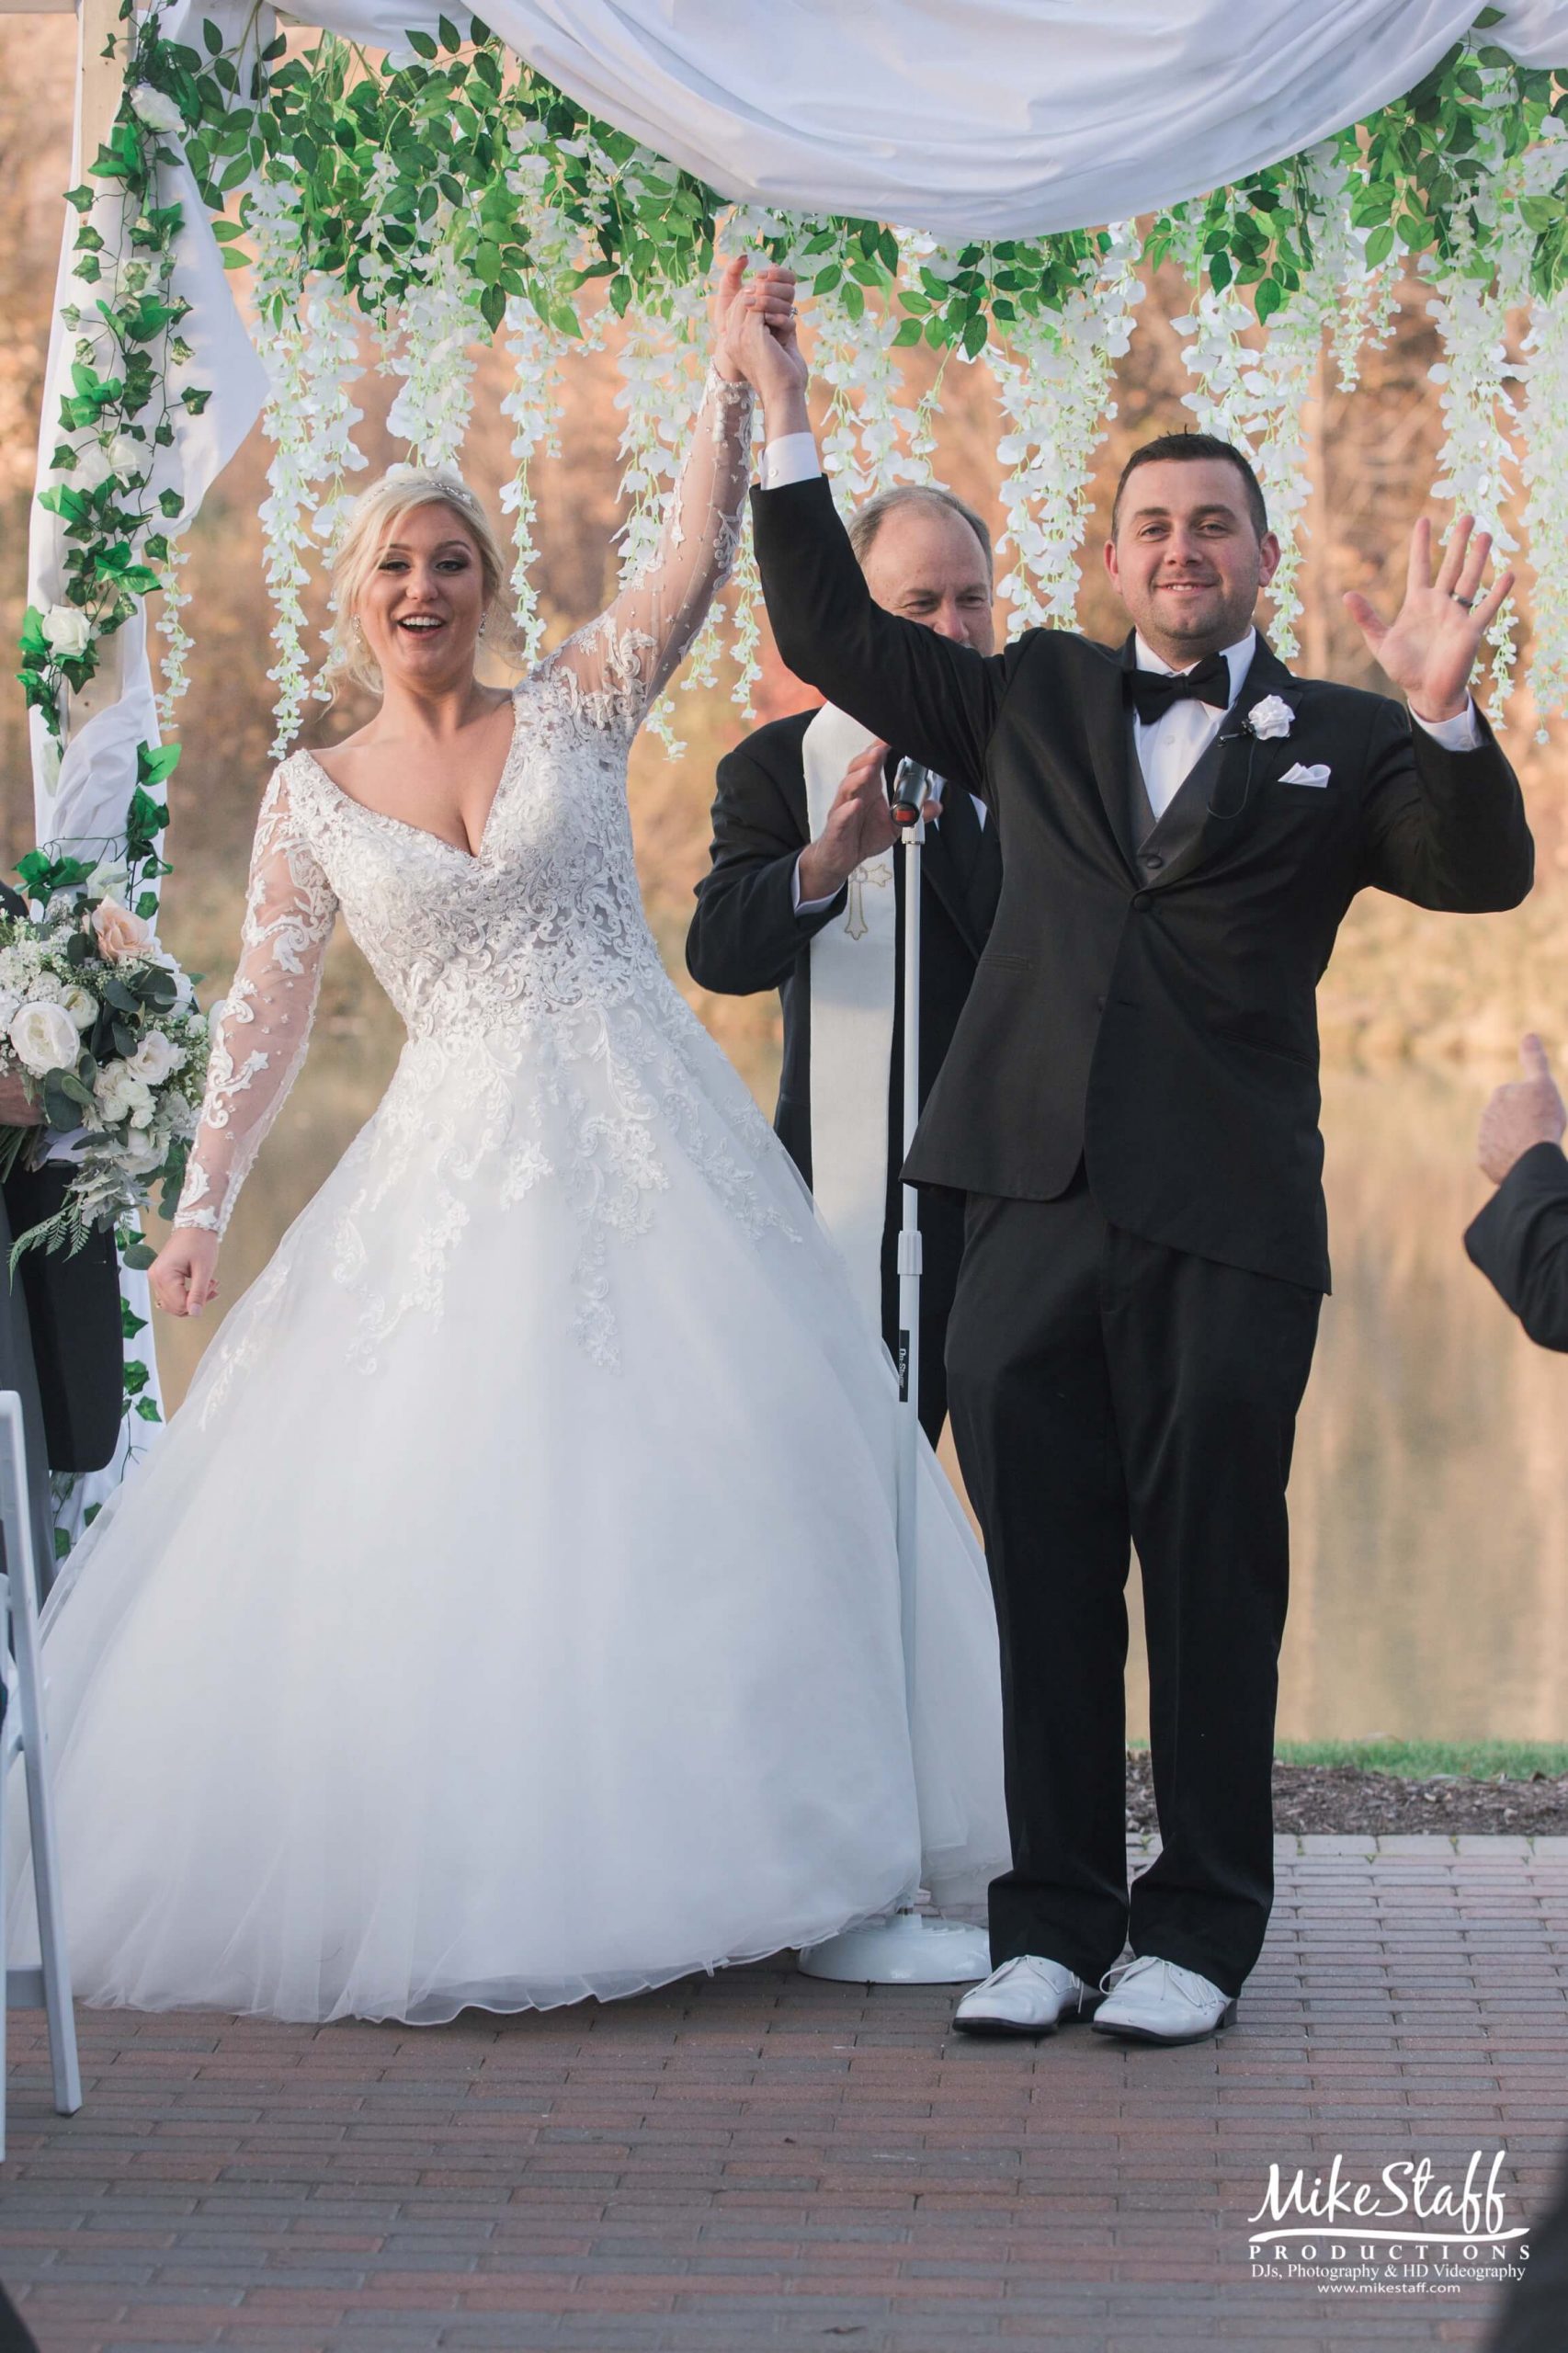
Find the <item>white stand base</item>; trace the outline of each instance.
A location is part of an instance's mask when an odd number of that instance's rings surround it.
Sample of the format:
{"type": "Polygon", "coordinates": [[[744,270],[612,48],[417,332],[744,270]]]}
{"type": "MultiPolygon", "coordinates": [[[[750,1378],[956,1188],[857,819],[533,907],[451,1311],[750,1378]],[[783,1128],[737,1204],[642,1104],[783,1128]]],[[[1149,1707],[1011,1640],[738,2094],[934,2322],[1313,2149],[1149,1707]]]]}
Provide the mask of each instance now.
{"type": "Polygon", "coordinates": [[[978,1982],[991,1973],[989,1938],[984,1928],[900,1909],[884,1920],[868,1923],[800,1952],[799,1968],[802,1973],[825,1980],[878,1984],[934,1984],[978,1982]]]}

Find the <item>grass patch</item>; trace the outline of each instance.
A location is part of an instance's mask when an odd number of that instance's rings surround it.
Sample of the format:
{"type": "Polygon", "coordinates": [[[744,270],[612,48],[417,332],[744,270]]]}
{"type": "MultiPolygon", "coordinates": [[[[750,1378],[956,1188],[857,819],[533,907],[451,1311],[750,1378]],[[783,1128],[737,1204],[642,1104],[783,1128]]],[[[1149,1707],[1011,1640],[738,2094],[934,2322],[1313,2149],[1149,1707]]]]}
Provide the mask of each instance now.
{"type": "MultiPolygon", "coordinates": [[[[1277,1743],[1277,1760],[1288,1765],[1345,1767],[1420,1779],[1444,1774],[1481,1779],[1528,1779],[1538,1771],[1555,1779],[1568,1774],[1568,1745],[1510,1741],[1439,1742],[1386,1740],[1286,1742],[1277,1743]]],[[[1139,1741],[1129,1745],[1146,1751],[1148,1742],[1139,1741]]]]}

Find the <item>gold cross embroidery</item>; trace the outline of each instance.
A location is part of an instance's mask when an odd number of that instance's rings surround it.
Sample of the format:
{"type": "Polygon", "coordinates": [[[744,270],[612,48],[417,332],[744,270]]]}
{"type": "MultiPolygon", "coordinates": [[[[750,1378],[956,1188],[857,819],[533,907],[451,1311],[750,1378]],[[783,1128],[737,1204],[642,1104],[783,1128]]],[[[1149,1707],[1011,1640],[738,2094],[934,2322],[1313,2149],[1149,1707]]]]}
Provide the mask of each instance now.
{"type": "Polygon", "coordinates": [[[887,886],[892,878],[891,863],[875,864],[866,860],[853,871],[848,879],[848,900],[845,927],[847,936],[854,940],[865,937],[869,930],[865,911],[864,888],[868,884],[880,889],[887,886]]]}

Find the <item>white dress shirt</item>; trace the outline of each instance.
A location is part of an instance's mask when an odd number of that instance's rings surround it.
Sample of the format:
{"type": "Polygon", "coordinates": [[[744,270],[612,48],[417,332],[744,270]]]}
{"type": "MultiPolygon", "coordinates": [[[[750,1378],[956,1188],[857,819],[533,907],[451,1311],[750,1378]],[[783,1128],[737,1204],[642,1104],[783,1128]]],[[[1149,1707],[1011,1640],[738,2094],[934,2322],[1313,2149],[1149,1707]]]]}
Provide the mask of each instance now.
{"type": "MultiPolygon", "coordinates": [[[[1214,707],[1184,698],[1152,724],[1134,719],[1135,747],[1153,815],[1159,820],[1188,772],[1219,731],[1225,713],[1214,707]]],[[[766,445],[759,471],[759,487],[768,491],[817,476],[822,471],[813,434],[803,431],[781,436],[766,445]]],[[[1411,718],[1448,751],[1474,749],[1480,736],[1473,702],[1467,698],[1466,710],[1445,722],[1428,722],[1412,711],[1411,718]]],[[[1243,687],[1256,642],[1256,631],[1253,629],[1223,652],[1230,674],[1230,702],[1234,702],[1243,687]]],[[[1139,634],[1135,640],[1135,658],[1139,668],[1170,673],[1171,667],[1149,648],[1139,634]]],[[[798,912],[808,912],[829,902],[800,903],[798,870],[794,884],[798,912]]]]}

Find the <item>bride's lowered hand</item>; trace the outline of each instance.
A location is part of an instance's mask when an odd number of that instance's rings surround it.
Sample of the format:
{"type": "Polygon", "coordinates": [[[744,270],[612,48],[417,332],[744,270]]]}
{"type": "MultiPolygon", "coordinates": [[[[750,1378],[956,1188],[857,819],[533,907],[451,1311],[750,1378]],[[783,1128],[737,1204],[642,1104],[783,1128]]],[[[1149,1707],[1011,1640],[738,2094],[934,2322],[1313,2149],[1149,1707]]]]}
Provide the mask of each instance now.
{"type": "Polygon", "coordinates": [[[155,1306],[174,1316],[199,1315],[206,1305],[218,1297],[218,1288],[212,1278],[220,1246],[218,1236],[207,1229],[193,1226],[177,1228],[157,1256],[149,1272],[149,1285],[155,1306]]]}

